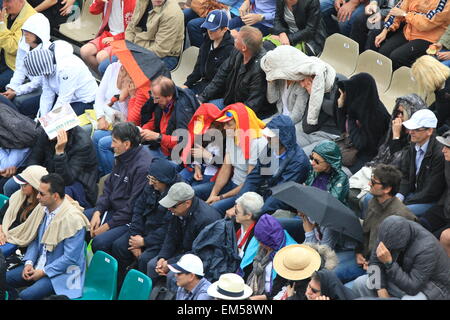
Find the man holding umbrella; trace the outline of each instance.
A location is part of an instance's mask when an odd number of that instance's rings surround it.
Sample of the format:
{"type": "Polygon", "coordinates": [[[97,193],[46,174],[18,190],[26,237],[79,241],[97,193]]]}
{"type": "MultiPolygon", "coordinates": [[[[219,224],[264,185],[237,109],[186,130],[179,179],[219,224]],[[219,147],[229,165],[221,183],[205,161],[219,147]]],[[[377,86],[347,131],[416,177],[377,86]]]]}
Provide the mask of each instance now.
{"type": "Polygon", "coordinates": [[[273,197],[282,201],[296,209],[303,222],[303,229],[305,233],[305,243],[314,243],[328,246],[335,251],[339,259],[339,263],[334,271],[340,280],[344,283],[350,281],[363,274],[365,272],[356,264],[354,250],[358,244],[362,241],[362,228],[358,218],[350,209],[329,193],[314,187],[304,186],[294,182],[288,182],[271,189],[273,197]]]}

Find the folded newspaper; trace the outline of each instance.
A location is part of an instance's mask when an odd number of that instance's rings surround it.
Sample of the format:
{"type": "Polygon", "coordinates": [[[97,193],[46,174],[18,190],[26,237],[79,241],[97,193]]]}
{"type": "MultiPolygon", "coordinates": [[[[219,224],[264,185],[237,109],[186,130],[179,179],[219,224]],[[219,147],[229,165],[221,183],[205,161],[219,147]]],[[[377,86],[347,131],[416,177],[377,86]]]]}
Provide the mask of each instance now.
{"type": "Polygon", "coordinates": [[[67,104],[53,109],[53,110],[38,119],[48,136],[50,140],[54,139],[57,135],[59,130],[63,130],[67,131],[71,129],[80,124],[80,122],[77,116],[72,108],[70,104],[67,104]]]}

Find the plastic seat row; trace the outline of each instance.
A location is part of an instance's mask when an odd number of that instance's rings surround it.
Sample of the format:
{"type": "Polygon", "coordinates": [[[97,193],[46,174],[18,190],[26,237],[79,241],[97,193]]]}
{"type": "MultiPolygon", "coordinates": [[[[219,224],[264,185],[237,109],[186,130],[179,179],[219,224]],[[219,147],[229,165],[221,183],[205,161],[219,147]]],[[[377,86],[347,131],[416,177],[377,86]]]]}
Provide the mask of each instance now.
{"type": "MultiPolygon", "coordinates": [[[[372,75],[376,81],[379,95],[381,100],[384,104],[389,112],[391,113],[394,107],[396,98],[405,95],[413,93],[418,93],[418,87],[409,67],[402,67],[393,72],[392,67],[392,61],[387,57],[379,53],[372,50],[367,50],[359,55],[359,44],[355,41],[339,33],[335,33],[327,38],[325,44],[323,52],[319,58],[333,66],[337,73],[342,74],[348,78],[357,73],[366,72],[372,75]]],[[[429,106],[434,100],[434,94],[426,98],[429,106]]]]}
{"type": "Polygon", "coordinates": [[[148,300],[152,289],[152,281],[148,276],[137,270],[130,270],[126,276],[117,299],[117,285],[118,263],[116,259],[103,251],[97,251],[94,255],[86,273],[85,281],[83,289],[82,297],[74,300],[148,300]]]}

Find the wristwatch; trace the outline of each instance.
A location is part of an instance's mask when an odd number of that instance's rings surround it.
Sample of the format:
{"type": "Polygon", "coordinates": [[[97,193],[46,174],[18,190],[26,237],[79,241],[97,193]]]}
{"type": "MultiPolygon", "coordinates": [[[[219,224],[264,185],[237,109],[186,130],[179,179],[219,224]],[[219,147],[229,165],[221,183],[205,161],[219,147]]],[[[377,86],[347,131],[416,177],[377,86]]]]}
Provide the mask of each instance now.
{"type": "Polygon", "coordinates": [[[160,132],[159,135],[157,139],[156,140],[157,143],[161,143],[162,138],[162,134],[160,132]]]}
{"type": "Polygon", "coordinates": [[[386,263],[384,263],[385,268],[388,269],[393,265],[393,261],[386,263]]]}

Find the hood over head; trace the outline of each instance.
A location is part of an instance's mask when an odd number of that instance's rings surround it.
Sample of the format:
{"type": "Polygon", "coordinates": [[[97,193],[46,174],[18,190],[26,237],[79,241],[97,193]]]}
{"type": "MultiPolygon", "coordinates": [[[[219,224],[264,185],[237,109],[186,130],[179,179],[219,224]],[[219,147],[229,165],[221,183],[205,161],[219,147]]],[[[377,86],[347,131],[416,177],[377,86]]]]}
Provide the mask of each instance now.
{"type": "Polygon", "coordinates": [[[388,250],[404,250],[409,245],[410,241],[414,239],[414,233],[412,224],[415,223],[403,217],[394,215],[390,216],[383,220],[379,227],[378,240],[384,244],[388,250]]]}
{"type": "Polygon", "coordinates": [[[320,280],[321,294],[330,298],[330,300],[352,300],[358,297],[351,289],[344,286],[334,272],[329,270],[324,269],[316,272],[320,280]]]}
{"type": "Polygon", "coordinates": [[[328,163],[329,163],[334,170],[338,171],[342,169],[342,157],[341,152],[339,147],[335,142],[331,141],[324,141],[316,145],[312,151],[316,153],[322,157],[328,163]]]}
{"type": "Polygon", "coordinates": [[[284,230],[280,223],[277,219],[270,215],[264,213],[259,219],[254,228],[254,235],[259,242],[273,249],[274,250],[273,255],[280,249],[285,246],[286,240],[284,230]]]}
{"type": "Polygon", "coordinates": [[[278,115],[273,118],[266,126],[268,128],[272,130],[276,130],[277,135],[280,141],[287,150],[291,150],[297,147],[295,126],[290,117],[283,115],[278,115]]]}
{"type": "MultiPolygon", "coordinates": [[[[38,37],[42,43],[36,48],[47,48],[51,45],[50,38],[50,24],[48,19],[44,15],[40,13],[36,13],[28,18],[22,26],[22,30],[32,33],[38,37]]],[[[26,37],[22,36],[19,42],[19,48],[25,51],[30,50],[30,46],[25,42],[25,38],[26,37]]]]}

